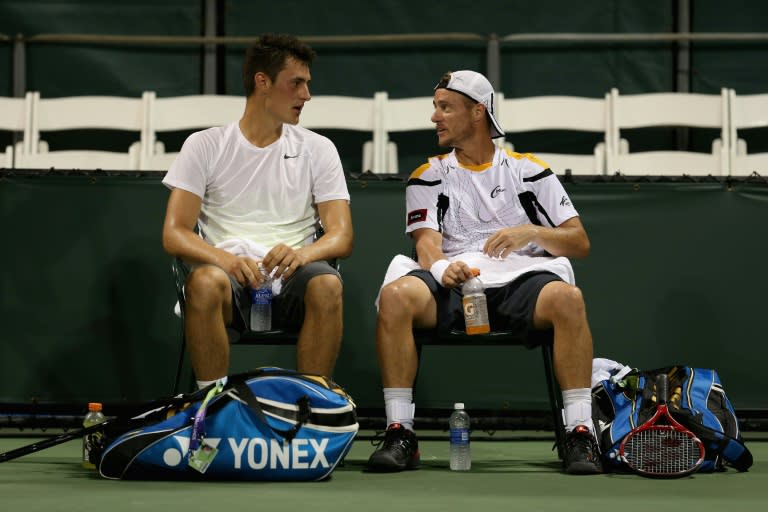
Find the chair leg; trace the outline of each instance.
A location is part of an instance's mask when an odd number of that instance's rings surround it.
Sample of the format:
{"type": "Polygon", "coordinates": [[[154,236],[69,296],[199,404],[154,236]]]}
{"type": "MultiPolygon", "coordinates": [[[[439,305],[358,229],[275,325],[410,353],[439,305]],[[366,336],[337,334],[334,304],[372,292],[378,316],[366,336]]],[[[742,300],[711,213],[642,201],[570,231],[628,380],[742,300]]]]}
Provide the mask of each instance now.
{"type": "Polygon", "coordinates": [[[541,346],[547,384],[549,399],[553,420],[558,457],[562,460],[563,454],[565,431],[562,414],[562,399],[559,393],[559,387],[554,373],[553,362],[553,349],[551,343],[543,343],[541,346]]]}
{"type": "Polygon", "coordinates": [[[186,341],[185,338],[183,323],[182,322],[181,345],[178,360],[176,372],[174,382],[172,396],[176,396],[179,391],[179,385],[184,361],[186,341]]]}

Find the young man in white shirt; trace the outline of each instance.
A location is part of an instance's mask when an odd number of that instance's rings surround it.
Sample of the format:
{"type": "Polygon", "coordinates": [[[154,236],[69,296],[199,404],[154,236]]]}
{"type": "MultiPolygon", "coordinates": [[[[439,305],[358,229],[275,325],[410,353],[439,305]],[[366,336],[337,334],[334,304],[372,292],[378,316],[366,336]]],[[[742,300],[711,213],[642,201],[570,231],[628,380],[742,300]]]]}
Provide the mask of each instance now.
{"type": "Polygon", "coordinates": [[[512,331],[524,341],[532,331],[554,330],[554,370],[563,393],[566,429],[563,466],[567,473],[586,474],[602,472],[592,421],[590,388],[592,343],[582,292],[575,286],[569,257],[586,257],[590,249],[589,239],[565,190],[548,166],[529,154],[519,154],[496,147],[491,139],[505,135],[494,116],[493,87],[482,74],[466,70],[446,74],[434,89],[434,121],[440,146],[454,148],[451,153],[430,158],[410,176],[406,192],[406,231],[415,241],[418,263],[399,255],[391,263],[378,299],[377,350],[383,383],[388,428],[383,442],[368,460],[369,469],[375,471],[397,471],[418,468],[420,461],[417,438],[413,431],[414,406],[411,392],[419,363],[412,328],[436,329],[439,333],[464,326],[459,285],[472,276],[470,267],[478,267],[485,286],[491,329],[512,331]]]}
{"type": "Polygon", "coordinates": [[[186,307],[184,328],[194,372],[201,387],[229,374],[229,345],[226,327],[249,330],[250,288],[258,288],[265,278],[262,269],[274,279],[273,327],[298,328],[297,370],[331,377],[342,338],[342,285],[340,275],[326,261],[350,255],[353,238],[348,189],[338,153],[331,140],[296,125],[306,102],[310,101],[310,66],[316,53],[293,36],[266,34],[247,50],[242,71],[246,96],[243,117],[227,125],[196,132],[189,137],[162,182],[171,189],[163,230],[163,247],[192,267],[185,284],[186,307]],[[314,235],[321,226],[325,234],[316,241],[314,235]]]}

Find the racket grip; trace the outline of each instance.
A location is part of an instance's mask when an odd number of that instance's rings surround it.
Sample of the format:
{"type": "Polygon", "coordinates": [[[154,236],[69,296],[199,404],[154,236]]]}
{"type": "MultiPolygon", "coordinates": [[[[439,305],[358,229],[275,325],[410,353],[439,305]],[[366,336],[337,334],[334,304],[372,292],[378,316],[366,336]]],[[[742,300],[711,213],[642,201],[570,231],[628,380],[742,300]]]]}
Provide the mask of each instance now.
{"type": "Polygon", "coordinates": [[[657,404],[662,405],[667,403],[668,393],[668,378],[667,374],[663,373],[656,376],[656,384],[657,404]]]}

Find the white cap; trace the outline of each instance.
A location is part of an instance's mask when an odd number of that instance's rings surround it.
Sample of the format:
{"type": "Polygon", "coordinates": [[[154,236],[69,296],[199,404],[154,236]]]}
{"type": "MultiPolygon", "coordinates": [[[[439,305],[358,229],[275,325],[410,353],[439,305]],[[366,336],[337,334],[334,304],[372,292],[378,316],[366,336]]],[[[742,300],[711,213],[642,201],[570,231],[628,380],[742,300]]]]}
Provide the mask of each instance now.
{"type": "Polygon", "coordinates": [[[459,70],[461,71],[449,72],[450,78],[446,84],[442,82],[435,86],[435,89],[443,88],[460,93],[475,101],[484,105],[491,123],[491,138],[496,138],[504,136],[504,132],[495,117],[494,98],[494,90],[487,78],[483,75],[477,72],[469,70],[459,70]]]}
{"type": "Polygon", "coordinates": [[[454,405],[454,409],[461,410],[465,409],[464,408],[464,403],[455,403],[454,405]]]}

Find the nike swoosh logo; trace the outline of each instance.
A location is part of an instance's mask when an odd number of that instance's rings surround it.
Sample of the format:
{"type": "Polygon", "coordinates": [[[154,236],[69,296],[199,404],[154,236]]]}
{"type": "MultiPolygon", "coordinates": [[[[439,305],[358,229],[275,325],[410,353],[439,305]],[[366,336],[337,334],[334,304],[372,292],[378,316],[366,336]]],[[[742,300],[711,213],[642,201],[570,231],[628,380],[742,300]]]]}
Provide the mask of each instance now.
{"type": "Polygon", "coordinates": [[[292,155],[284,154],[284,159],[289,159],[296,158],[300,156],[300,154],[292,155]]]}

